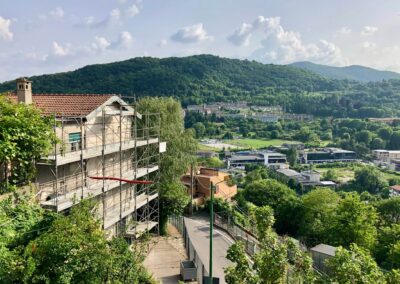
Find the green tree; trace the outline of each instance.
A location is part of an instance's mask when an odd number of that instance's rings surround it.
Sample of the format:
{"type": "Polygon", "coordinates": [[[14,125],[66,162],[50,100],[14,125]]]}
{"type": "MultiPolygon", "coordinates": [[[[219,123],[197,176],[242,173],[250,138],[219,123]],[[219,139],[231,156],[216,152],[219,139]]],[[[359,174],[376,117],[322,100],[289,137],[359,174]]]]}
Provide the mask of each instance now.
{"type": "Polygon", "coordinates": [[[381,138],[377,137],[372,140],[370,145],[371,149],[384,149],[385,147],[385,143],[381,138]]]}
{"type": "Polygon", "coordinates": [[[369,193],[374,194],[381,192],[384,188],[388,186],[388,185],[382,173],[376,168],[372,166],[366,166],[356,170],[355,174],[355,178],[353,182],[353,186],[360,192],[364,191],[368,191],[369,193]]]}
{"type": "Polygon", "coordinates": [[[338,181],[338,176],[337,171],[333,169],[329,169],[328,172],[327,170],[323,176],[323,179],[326,180],[334,181],[338,181]]]}
{"type": "Polygon", "coordinates": [[[292,235],[295,235],[298,229],[299,214],[298,213],[301,208],[301,201],[293,190],[289,188],[285,185],[273,179],[264,179],[262,180],[255,181],[246,185],[245,189],[241,192],[246,200],[258,206],[263,206],[267,205],[273,208],[276,220],[275,227],[279,234],[288,233],[292,235]]]}
{"type": "Polygon", "coordinates": [[[13,103],[5,97],[0,95],[0,190],[5,187],[5,183],[16,184],[24,183],[32,179],[35,175],[35,161],[50,151],[53,142],[55,138],[51,125],[50,118],[43,117],[40,112],[31,105],[19,104],[13,103]],[[10,169],[4,176],[5,169],[10,169]]]}
{"type": "Polygon", "coordinates": [[[189,166],[195,162],[195,153],[197,149],[197,143],[193,136],[193,132],[184,128],[181,106],[177,101],[171,98],[144,98],[138,101],[138,112],[160,113],[161,128],[160,129],[160,141],[167,141],[167,152],[161,155],[160,170],[159,196],[160,200],[160,229],[162,234],[166,233],[166,226],[169,214],[178,214],[177,208],[183,209],[187,204],[188,200],[186,191],[179,186],[180,182],[180,177],[188,170],[189,166]],[[172,193],[167,191],[172,190],[172,193]]]}
{"type": "Polygon", "coordinates": [[[259,241],[259,250],[253,257],[254,262],[250,262],[245,253],[244,247],[242,243],[236,243],[229,248],[227,258],[235,264],[225,270],[225,279],[228,284],[237,284],[241,283],[248,284],[277,283],[283,283],[286,279],[290,269],[293,272],[292,277],[297,279],[298,282],[313,283],[315,279],[312,268],[312,262],[310,257],[306,255],[288,238],[280,239],[276,233],[271,229],[274,222],[273,211],[270,207],[265,206],[256,208],[253,213],[253,217],[256,223],[257,230],[257,234],[259,241]]]}
{"type": "Polygon", "coordinates": [[[341,247],[337,248],[335,256],[327,260],[327,266],[330,270],[331,280],[333,283],[348,284],[358,283],[363,284],[385,283],[385,279],[383,274],[376,263],[367,250],[361,248],[355,244],[351,244],[349,250],[341,247]]]}
{"type": "Polygon", "coordinates": [[[205,125],[201,122],[198,122],[194,124],[193,127],[195,131],[197,139],[198,138],[199,138],[203,137],[206,131],[206,129],[205,125]]]}
{"type": "Polygon", "coordinates": [[[372,138],[372,133],[370,131],[366,130],[363,130],[356,133],[356,138],[357,142],[361,143],[365,143],[363,144],[367,145],[371,142],[372,138]]]}
{"type": "Polygon", "coordinates": [[[299,233],[302,237],[308,246],[313,246],[320,243],[325,243],[329,241],[333,222],[335,219],[336,209],[340,200],[339,195],[330,189],[320,188],[321,189],[316,189],[302,196],[303,210],[303,214],[301,220],[299,233]]]}
{"type": "Polygon", "coordinates": [[[298,154],[298,150],[294,147],[290,147],[288,151],[287,152],[287,161],[288,161],[290,166],[293,167],[297,164],[298,154]]]}
{"type": "Polygon", "coordinates": [[[400,131],[396,131],[392,133],[389,143],[389,148],[395,150],[400,149],[400,131]]]}
{"type": "Polygon", "coordinates": [[[385,141],[389,141],[393,132],[393,130],[392,129],[388,127],[383,127],[385,128],[381,128],[377,130],[379,137],[385,141]]]}
{"type": "Polygon", "coordinates": [[[340,200],[338,205],[336,208],[336,212],[335,217],[330,235],[332,244],[348,247],[353,243],[358,245],[367,249],[372,249],[376,242],[377,232],[376,226],[378,219],[378,215],[375,208],[371,205],[365,202],[361,201],[359,195],[356,193],[347,193],[344,198],[340,200]]]}
{"type": "Polygon", "coordinates": [[[384,224],[389,225],[393,223],[400,224],[400,197],[392,197],[394,198],[385,199],[380,201],[375,204],[375,206],[383,223],[384,224]]]}
{"type": "Polygon", "coordinates": [[[379,231],[378,237],[378,241],[375,250],[375,255],[378,263],[386,269],[400,269],[400,224],[395,224],[386,227],[382,227],[379,231]]]}
{"type": "Polygon", "coordinates": [[[141,246],[129,248],[128,244],[122,238],[107,240],[106,236],[99,221],[93,217],[94,207],[89,201],[85,201],[72,208],[70,215],[64,216],[60,214],[47,212],[40,208],[38,204],[26,197],[18,196],[15,198],[0,202],[0,219],[2,223],[0,227],[0,283],[138,283],[154,283],[142,266],[144,254],[141,246]]]}

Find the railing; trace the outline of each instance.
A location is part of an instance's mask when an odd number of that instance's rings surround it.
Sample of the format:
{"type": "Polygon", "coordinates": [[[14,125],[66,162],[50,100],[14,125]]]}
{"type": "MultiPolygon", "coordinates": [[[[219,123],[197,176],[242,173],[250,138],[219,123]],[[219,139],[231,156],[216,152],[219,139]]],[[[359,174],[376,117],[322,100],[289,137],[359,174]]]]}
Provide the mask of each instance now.
{"type": "MultiPolygon", "coordinates": [[[[56,180],[40,184],[38,186],[41,193],[40,201],[52,201],[52,205],[56,205],[59,200],[78,197],[84,198],[91,193],[94,193],[101,189],[103,186],[103,180],[91,179],[90,176],[96,176],[103,175],[96,170],[91,172],[85,173],[79,172],[73,175],[64,177],[60,177],[56,180]]],[[[122,170],[123,178],[133,178],[137,176],[145,174],[149,171],[157,166],[156,164],[151,164],[146,167],[139,167],[135,169],[132,163],[125,163],[129,160],[119,163],[109,164],[105,172],[105,176],[113,176],[120,177],[120,165],[122,165],[122,170]]],[[[119,181],[104,181],[105,186],[107,191],[119,185],[119,181]]]]}
{"type": "Polygon", "coordinates": [[[186,249],[187,255],[189,260],[191,260],[196,264],[197,270],[197,282],[199,283],[203,283],[203,280],[204,276],[208,276],[208,272],[205,267],[206,267],[200,258],[187,232],[184,221],[184,217],[182,216],[173,216],[169,218],[169,222],[177,228],[178,230],[182,235],[184,239],[184,244],[186,249]]]}

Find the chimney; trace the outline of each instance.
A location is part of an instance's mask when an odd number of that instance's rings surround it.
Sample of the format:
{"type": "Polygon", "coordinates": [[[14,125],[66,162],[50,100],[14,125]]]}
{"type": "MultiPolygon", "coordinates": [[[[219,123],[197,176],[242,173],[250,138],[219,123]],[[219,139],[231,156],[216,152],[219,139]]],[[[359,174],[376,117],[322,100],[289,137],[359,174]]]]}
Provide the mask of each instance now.
{"type": "Polygon", "coordinates": [[[25,78],[20,78],[18,79],[17,80],[17,92],[18,102],[21,103],[28,104],[32,104],[32,94],[31,83],[33,83],[25,78]]]}

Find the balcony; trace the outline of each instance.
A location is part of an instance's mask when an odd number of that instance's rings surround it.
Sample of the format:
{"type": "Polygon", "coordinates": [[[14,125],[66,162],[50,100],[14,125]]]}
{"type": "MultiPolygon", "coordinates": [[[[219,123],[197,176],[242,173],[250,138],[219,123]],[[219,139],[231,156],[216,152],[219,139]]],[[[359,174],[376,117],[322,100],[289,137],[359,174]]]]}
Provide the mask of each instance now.
{"type": "Polygon", "coordinates": [[[127,216],[136,210],[158,197],[158,193],[154,191],[150,193],[143,193],[129,200],[125,200],[120,204],[116,204],[112,207],[106,208],[105,213],[106,216],[104,222],[104,228],[107,228],[118,222],[118,221],[127,216]]]}
{"type": "Polygon", "coordinates": [[[132,238],[138,238],[144,233],[147,231],[149,231],[158,225],[158,222],[154,221],[145,221],[143,222],[138,222],[136,226],[133,227],[128,229],[125,233],[125,237],[132,238]]]}
{"type": "MultiPolygon", "coordinates": [[[[80,143],[66,143],[66,149],[62,150],[60,146],[56,147],[60,149],[57,149],[53,154],[43,158],[43,160],[53,162],[57,161],[57,165],[62,165],[71,163],[76,162],[81,160],[81,153],[83,160],[101,156],[102,154],[103,146],[101,142],[95,142],[85,146],[84,146],[82,150],[80,143]]],[[[147,145],[158,143],[159,139],[155,137],[147,139],[142,138],[123,140],[121,146],[122,151],[135,148],[136,147],[141,147],[147,145]]],[[[118,152],[120,148],[120,142],[118,141],[112,142],[104,145],[104,153],[105,155],[118,152]]]]}
{"type": "MultiPolygon", "coordinates": [[[[81,199],[92,198],[100,195],[103,191],[103,182],[105,192],[112,190],[120,185],[120,181],[104,180],[94,180],[87,177],[82,177],[82,174],[79,173],[68,177],[60,178],[57,183],[56,181],[45,183],[39,185],[41,205],[46,208],[52,209],[58,212],[62,211],[78,203],[81,199]]],[[[149,167],[142,167],[135,169],[124,169],[123,172],[122,178],[127,179],[137,179],[142,177],[159,169],[158,165],[149,165],[149,167]]]]}

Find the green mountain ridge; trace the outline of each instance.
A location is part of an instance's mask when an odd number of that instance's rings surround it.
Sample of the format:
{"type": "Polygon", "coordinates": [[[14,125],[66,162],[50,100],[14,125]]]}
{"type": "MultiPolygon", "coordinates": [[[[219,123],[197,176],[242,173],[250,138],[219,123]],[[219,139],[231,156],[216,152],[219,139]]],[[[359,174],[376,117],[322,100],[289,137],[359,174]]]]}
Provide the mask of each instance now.
{"type": "MultiPolygon", "coordinates": [[[[264,64],[254,61],[223,58],[210,55],[196,55],[198,56],[162,58],[141,57],[113,63],[89,65],[71,72],[60,73],[29,77],[33,82],[33,93],[115,93],[127,96],[173,96],[183,100],[190,98],[192,102],[203,100],[207,101],[234,100],[238,97],[246,97],[272,89],[287,90],[291,92],[308,91],[325,91],[339,89],[343,83],[324,78],[311,72],[289,66],[268,64],[264,64]]],[[[8,81],[0,85],[0,92],[15,90],[15,81],[8,81]]]]}
{"type": "Polygon", "coordinates": [[[317,64],[307,61],[300,62],[296,62],[288,65],[295,67],[305,70],[313,72],[322,76],[330,79],[347,80],[353,80],[363,82],[375,82],[385,80],[396,79],[400,79],[400,74],[395,72],[389,71],[385,71],[379,70],[372,68],[359,65],[354,65],[342,67],[337,67],[325,65],[317,64]]]}
{"type": "MultiPolygon", "coordinates": [[[[254,61],[224,58],[211,55],[198,55],[186,57],[174,57],[164,58],[140,57],[114,63],[90,65],[68,72],[29,77],[33,82],[33,93],[55,93],[74,94],[81,93],[100,94],[111,93],[120,95],[126,100],[148,96],[158,97],[171,96],[179,100],[184,105],[228,101],[246,101],[251,104],[260,105],[276,105],[283,106],[287,112],[310,114],[318,116],[349,117],[359,117],[357,118],[400,116],[400,80],[388,80],[377,82],[361,82],[354,80],[346,80],[330,79],[310,71],[293,66],[284,65],[264,64],[254,61]]],[[[14,91],[16,87],[15,80],[0,84],[0,93],[8,91],[14,91]]]]}

